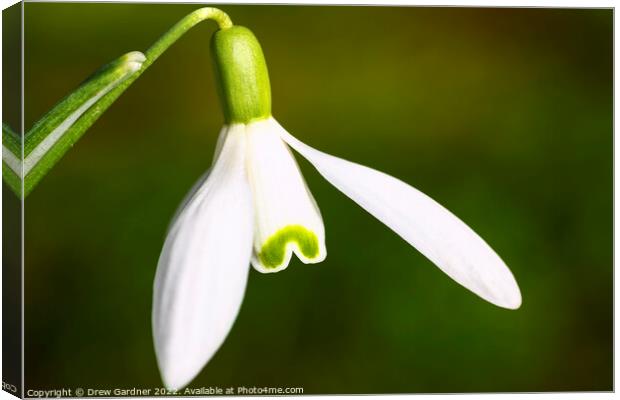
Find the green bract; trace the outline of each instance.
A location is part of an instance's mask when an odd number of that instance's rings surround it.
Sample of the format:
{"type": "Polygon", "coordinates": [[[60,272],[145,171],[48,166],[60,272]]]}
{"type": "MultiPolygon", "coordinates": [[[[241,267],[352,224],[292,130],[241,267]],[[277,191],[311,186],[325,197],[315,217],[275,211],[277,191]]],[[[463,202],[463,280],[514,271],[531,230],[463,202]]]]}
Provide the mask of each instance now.
{"type": "Polygon", "coordinates": [[[23,146],[23,159],[22,161],[21,142],[18,136],[4,126],[3,133],[3,177],[16,194],[20,195],[22,190],[19,180],[23,179],[23,191],[26,196],[41,179],[96,120],[103,111],[111,104],[113,100],[106,102],[100,100],[115,88],[138,71],[146,58],[141,52],[131,52],[102,67],[88,78],[85,82],[42,117],[24,137],[23,146]]]}
{"type": "Polygon", "coordinates": [[[226,123],[242,123],[246,124],[252,121],[264,119],[271,116],[271,95],[269,78],[266,64],[260,44],[250,30],[241,26],[234,26],[227,29],[223,29],[215,33],[212,38],[211,45],[217,78],[219,91],[226,123]]]}
{"type": "Polygon", "coordinates": [[[3,179],[18,197],[26,197],[36,185],[124,91],[177,40],[195,25],[205,20],[214,20],[220,29],[229,29],[233,24],[227,14],[217,8],[205,7],[188,14],[163,35],[143,54],[136,51],[128,53],[101,68],[87,79],[75,90],[63,99],[39,120],[22,138],[3,123],[3,179]]]}

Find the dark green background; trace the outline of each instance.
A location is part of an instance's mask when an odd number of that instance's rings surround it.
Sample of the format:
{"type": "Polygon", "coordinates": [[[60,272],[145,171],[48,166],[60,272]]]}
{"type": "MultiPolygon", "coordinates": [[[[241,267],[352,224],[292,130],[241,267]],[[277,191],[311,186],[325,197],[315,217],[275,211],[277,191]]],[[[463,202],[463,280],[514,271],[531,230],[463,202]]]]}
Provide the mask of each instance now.
{"type": "MultiPolygon", "coordinates": [[[[295,260],[285,272],[264,276],[252,270],[243,307],[227,341],[191,386],[301,386],[308,393],[612,390],[612,10],[244,6],[222,6],[235,23],[252,28],[263,46],[272,80],[274,116],[294,135],[320,149],[377,168],[409,182],[451,209],[485,238],[508,263],[520,284],[524,301],[518,312],[497,308],[458,286],[406,243],[325,182],[305,161],[299,161],[324,216],[329,256],[324,263],[308,267],[295,260]]],[[[26,200],[25,297],[26,389],[70,387],[98,388],[161,387],[152,344],[150,320],[152,281],[168,221],[187,190],[209,165],[222,116],[214,88],[208,41],[215,28],[208,22],[194,29],[175,45],[120,98],[26,200]]],[[[197,5],[25,4],[25,118],[26,128],[95,69],[129,50],[145,50],[157,37],[197,5]]]]}

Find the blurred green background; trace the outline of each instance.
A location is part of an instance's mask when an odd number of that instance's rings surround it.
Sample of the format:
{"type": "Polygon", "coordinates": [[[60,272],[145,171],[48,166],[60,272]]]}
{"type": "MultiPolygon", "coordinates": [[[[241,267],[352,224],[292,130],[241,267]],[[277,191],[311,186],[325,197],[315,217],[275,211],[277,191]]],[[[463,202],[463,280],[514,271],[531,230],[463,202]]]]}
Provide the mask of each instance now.
{"type": "MultiPolygon", "coordinates": [[[[411,247],[328,184],[303,160],[298,160],[324,216],[329,256],[325,262],[309,267],[295,260],[286,271],[266,276],[252,270],[243,307],[227,341],[191,386],[301,386],[307,393],[354,393],[612,390],[612,139],[612,10],[266,6],[221,6],[237,24],[252,28],[264,48],[272,83],[274,116],[293,134],[315,147],[395,175],[437,199],[481,234],[508,263],[520,284],[524,301],[519,311],[500,310],[457,285],[411,247]]],[[[167,224],[185,193],[210,164],[216,137],[223,120],[214,85],[208,42],[215,26],[209,22],[194,29],[175,45],[124,94],[27,198],[25,217],[25,353],[27,389],[68,388],[161,387],[153,349],[150,322],[152,283],[167,224]]],[[[196,5],[56,4],[25,3],[25,124],[27,128],[100,65],[130,50],[143,50],[196,5]]]]}

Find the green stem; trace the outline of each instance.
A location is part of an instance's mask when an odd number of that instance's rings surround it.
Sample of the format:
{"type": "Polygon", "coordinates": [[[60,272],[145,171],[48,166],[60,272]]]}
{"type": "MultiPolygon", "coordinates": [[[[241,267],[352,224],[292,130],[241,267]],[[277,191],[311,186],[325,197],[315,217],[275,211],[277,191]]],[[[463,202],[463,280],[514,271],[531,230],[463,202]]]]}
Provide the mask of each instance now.
{"type": "Polygon", "coordinates": [[[159,38],[145,53],[146,60],[138,71],[128,79],[119,85],[104,97],[101,101],[106,107],[117,99],[124,91],[128,87],[160,56],[174,43],[189,30],[201,22],[210,19],[217,23],[220,30],[227,29],[233,26],[232,21],[226,13],[219,9],[211,7],[205,7],[194,11],[186,16],[159,38]]]}
{"type": "MultiPolygon", "coordinates": [[[[138,52],[132,52],[118,59],[90,77],[86,82],[59,103],[36,123],[24,137],[24,153],[29,153],[45,140],[54,138],[43,154],[39,154],[35,161],[24,177],[10,168],[9,164],[15,168],[15,159],[3,157],[3,176],[6,183],[20,197],[28,195],[36,185],[63,156],[126,89],[177,40],[198,23],[207,20],[214,20],[221,31],[234,26],[227,14],[217,8],[205,7],[194,11],[186,16],[163,35],[147,50],[144,56],[138,52]],[[68,123],[67,118],[81,108],[85,109],[74,122],[68,123]],[[103,87],[112,87],[104,94],[100,93],[103,87]],[[21,189],[21,179],[24,180],[23,195],[21,189]]],[[[21,144],[18,148],[9,128],[3,125],[4,148],[15,155],[19,164],[22,157],[21,144]]],[[[23,161],[24,165],[33,160],[28,159],[23,161]]]]}
{"type": "Polygon", "coordinates": [[[157,59],[167,49],[190,29],[199,23],[205,20],[212,20],[216,22],[220,30],[228,29],[233,26],[232,22],[228,15],[218,8],[206,7],[196,10],[189,14],[172,27],[172,28],[158,39],[145,53],[147,60],[143,66],[144,69],[157,59]]]}
{"type": "MultiPolygon", "coordinates": [[[[164,34],[145,52],[146,60],[139,71],[134,75],[121,84],[107,95],[110,99],[110,104],[129,86],[158,58],[174,43],[188,31],[201,22],[207,20],[212,20],[216,22],[220,30],[227,29],[233,26],[232,21],[226,13],[219,9],[211,7],[205,7],[194,11],[186,16],[164,34]]],[[[106,101],[105,97],[102,101],[106,101]]]]}

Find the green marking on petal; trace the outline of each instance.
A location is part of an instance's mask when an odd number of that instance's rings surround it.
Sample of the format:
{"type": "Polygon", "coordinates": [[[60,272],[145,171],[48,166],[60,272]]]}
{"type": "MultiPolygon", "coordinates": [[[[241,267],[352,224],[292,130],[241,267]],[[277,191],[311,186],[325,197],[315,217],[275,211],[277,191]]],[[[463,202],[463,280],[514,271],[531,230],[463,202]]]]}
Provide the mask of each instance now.
{"type": "Polygon", "coordinates": [[[311,259],[316,258],[319,254],[319,242],[315,233],[300,225],[289,225],[279,230],[266,241],[258,255],[260,262],[267,268],[275,268],[279,266],[284,262],[287,244],[294,241],[305,258],[311,259]]]}

